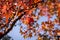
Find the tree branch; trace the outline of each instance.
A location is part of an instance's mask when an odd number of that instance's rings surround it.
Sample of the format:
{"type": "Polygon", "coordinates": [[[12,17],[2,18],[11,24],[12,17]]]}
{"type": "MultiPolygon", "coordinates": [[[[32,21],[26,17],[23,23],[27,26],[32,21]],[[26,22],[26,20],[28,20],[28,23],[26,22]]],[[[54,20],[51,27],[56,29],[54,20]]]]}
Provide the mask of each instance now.
{"type": "MultiPolygon", "coordinates": [[[[7,31],[8,32],[5,32],[2,36],[1,34],[0,39],[3,37],[12,30],[13,27],[18,20],[21,19],[22,16],[26,14],[26,13],[23,14],[18,17],[18,18],[13,21],[10,27],[7,31]]],[[[30,6],[37,5],[39,3],[41,3],[41,1],[38,2],[30,5],[30,6]]],[[[4,25],[5,27],[8,23],[4,25]]],[[[23,12],[25,10],[20,11],[23,12]]],[[[31,7],[29,10],[32,9],[31,7]]],[[[26,8],[26,10],[27,10],[27,9],[26,8]]],[[[13,19],[12,18],[12,20],[13,20],[13,19]]]]}

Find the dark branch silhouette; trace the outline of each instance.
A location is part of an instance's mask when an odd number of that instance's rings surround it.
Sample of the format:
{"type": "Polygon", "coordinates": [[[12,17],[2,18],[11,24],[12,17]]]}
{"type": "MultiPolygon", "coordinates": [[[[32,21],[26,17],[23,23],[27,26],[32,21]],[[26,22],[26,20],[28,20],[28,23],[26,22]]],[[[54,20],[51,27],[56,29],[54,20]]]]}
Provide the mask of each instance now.
{"type": "MultiPolygon", "coordinates": [[[[1,34],[0,39],[9,33],[12,29],[16,22],[20,19],[21,19],[22,16],[26,14],[26,12],[23,11],[27,10],[28,9],[23,9],[25,10],[21,10],[17,12],[23,12],[25,13],[23,15],[22,13],[19,17],[18,15],[18,18],[13,21],[10,27],[7,31],[8,32],[5,32],[2,36],[1,34]]],[[[41,3],[41,1],[38,2],[30,5],[31,6],[38,5],[36,4],[41,3]]],[[[4,26],[8,25],[8,23],[4,25],[4,26]]],[[[30,8],[29,10],[33,8],[35,7],[30,8]]],[[[11,22],[10,20],[9,24],[11,22]]],[[[12,20],[13,20],[13,19],[12,18],[12,20]]]]}

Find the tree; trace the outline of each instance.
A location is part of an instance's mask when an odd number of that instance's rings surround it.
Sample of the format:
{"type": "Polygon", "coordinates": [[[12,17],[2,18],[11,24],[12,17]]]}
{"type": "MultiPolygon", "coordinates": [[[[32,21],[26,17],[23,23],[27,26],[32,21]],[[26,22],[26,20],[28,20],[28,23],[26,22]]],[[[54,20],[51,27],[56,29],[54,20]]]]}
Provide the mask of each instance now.
{"type": "Polygon", "coordinates": [[[21,24],[24,24],[27,25],[26,27],[28,28],[26,30],[23,29],[23,26],[21,25],[21,27],[20,27],[20,32],[21,34],[24,35],[24,38],[29,37],[31,38],[33,33],[34,33],[34,36],[36,36],[37,35],[40,34],[44,36],[44,34],[49,36],[49,37],[52,37],[52,36],[55,37],[56,36],[59,35],[59,31],[60,31],[60,29],[58,28],[60,26],[60,22],[59,21],[60,21],[60,16],[59,16],[60,9],[59,8],[60,8],[59,4],[60,5],[59,1],[56,1],[56,0],[54,2],[52,0],[50,0],[49,1],[47,0],[47,2],[44,1],[44,0],[33,0],[33,1],[31,1],[29,0],[27,1],[27,0],[16,0],[16,2],[14,0],[6,0],[6,1],[2,0],[0,1],[1,3],[0,4],[1,4],[0,8],[1,8],[1,12],[0,12],[0,30],[1,32],[0,32],[1,34],[0,34],[0,40],[3,36],[5,36],[7,33],[9,33],[12,29],[18,19],[17,21],[20,20],[22,23],[21,24]],[[40,24],[37,23],[37,22],[39,19],[44,16],[44,17],[47,17],[48,18],[47,21],[44,21],[41,23],[41,26],[40,26],[40,24]],[[56,18],[53,21],[51,19],[55,14],[56,18]],[[56,25],[57,24],[58,25],[56,29],[54,25],[56,25]],[[44,33],[42,34],[41,31],[44,31],[44,33]],[[2,3],[3,3],[3,6],[2,3]],[[31,2],[29,3],[29,2],[31,2]],[[40,27],[42,27],[40,28],[40,27]],[[37,29],[37,28],[39,28],[37,29]],[[48,32],[46,33],[46,32],[48,32]],[[28,3],[28,4],[27,4],[28,3]],[[31,4],[30,3],[31,3],[31,4]],[[23,30],[24,30],[24,31],[23,30]],[[47,34],[48,33],[48,34],[47,34]],[[53,35],[54,34],[54,35],[53,35]]]}
{"type": "Polygon", "coordinates": [[[5,36],[0,40],[13,40],[10,36],[6,35],[7,36],[5,36]]]}

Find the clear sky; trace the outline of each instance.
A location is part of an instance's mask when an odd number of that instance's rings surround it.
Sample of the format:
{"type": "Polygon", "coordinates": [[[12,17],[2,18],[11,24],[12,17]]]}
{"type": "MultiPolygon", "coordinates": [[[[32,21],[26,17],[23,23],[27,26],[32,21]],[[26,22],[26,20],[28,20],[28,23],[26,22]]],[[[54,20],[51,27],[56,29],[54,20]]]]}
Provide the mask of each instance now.
{"type": "MultiPolygon", "coordinates": [[[[9,32],[8,35],[10,36],[15,40],[36,40],[38,38],[34,36],[35,37],[24,39],[23,36],[19,33],[20,27],[20,25],[17,25],[17,24],[21,24],[20,23],[18,20],[16,24],[16,26],[12,29],[13,30],[9,32]]],[[[41,18],[37,21],[40,25],[42,23],[40,22],[47,21],[48,18],[44,16],[40,17],[41,18]]],[[[51,20],[53,21],[56,17],[56,15],[52,16],[51,20]]],[[[42,33],[43,33],[43,32],[42,31],[42,33]]]]}

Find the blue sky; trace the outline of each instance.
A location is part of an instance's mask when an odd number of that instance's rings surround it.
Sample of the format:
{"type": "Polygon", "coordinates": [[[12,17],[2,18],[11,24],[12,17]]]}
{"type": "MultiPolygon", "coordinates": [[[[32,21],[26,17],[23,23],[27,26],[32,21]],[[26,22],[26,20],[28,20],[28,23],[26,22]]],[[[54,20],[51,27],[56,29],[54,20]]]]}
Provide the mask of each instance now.
{"type": "MultiPolygon", "coordinates": [[[[17,24],[21,24],[19,23],[21,22],[17,21],[16,26],[7,34],[10,36],[15,40],[36,40],[37,38],[37,36],[34,36],[31,38],[24,39],[23,37],[24,36],[19,33],[20,27],[21,26],[17,24]]],[[[48,18],[45,16],[44,16],[40,17],[41,18],[37,21],[40,25],[42,23],[40,22],[47,21],[48,18]]],[[[52,16],[51,20],[53,21],[56,17],[56,15],[52,16]]],[[[24,26],[24,25],[23,24],[23,26],[24,26]]],[[[55,26],[56,28],[56,25],[55,26]]],[[[42,33],[43,33],[43,32],[42,31],[42,33]]]]}
{"type": "MultiPolygon", "coordinates": [[[[23,37],[24,36],[19,33],[20,27],[21,26],[17,25],[12,29],[13,30],[9,32],[8,35],[10,36],[15,40],[36,40],[38,38],[35,36],[31,38],[24,39],[23,37]]],[[[18,21],[16,24],[18,24],[20,22],[18,21]]]]}

